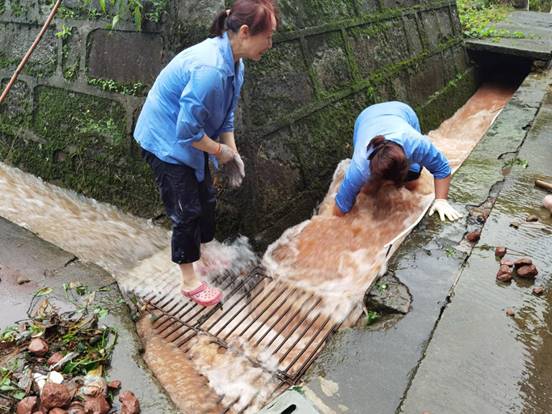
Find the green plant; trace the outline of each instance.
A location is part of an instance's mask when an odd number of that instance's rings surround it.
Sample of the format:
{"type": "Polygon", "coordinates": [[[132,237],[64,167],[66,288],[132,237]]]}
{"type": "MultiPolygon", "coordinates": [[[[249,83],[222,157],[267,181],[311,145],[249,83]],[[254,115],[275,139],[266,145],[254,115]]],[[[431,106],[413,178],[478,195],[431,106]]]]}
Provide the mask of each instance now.
{"type": "Polygon", "coordinates": [[[379,312],[371,310],[370,310],[366,312],[365,322],[366,326],[367,326],[371,325],[377,321],[381,318],[381,314],[379,312]]]}
{"type": "Polygon", "coordinates": [[[129,84],[123,84],[116,81],[112,79],[90,78],[88,80],[88,84],[94,86],[98,87],[107,92],[120,93],[127,95],[138,96],[142,94],[146,86],[141,82],[137,82],[129,84]]]}
{"type": "Polygon", "coordinates": [[[140,32],[142,25],[142,16],[143,6],[141,0],[98,0],[101,10],[105,14],[107,14],[107,7],[109,3],[110,10],[115,10],[110,27],[115,28],[118,24],[120,20],[128,15],[132,16],[136,29],[140,32]]]}
{"type": "Polygon", "coordinates": [[[77,13],[73,10],[62,5],[62,6],[59,7],[57,14],[59,18],[64,19],[76,19],[77,17],[77,13]]]}
{"type": "Polygon", "coordinates": [[[75,63],[67,67],[64,71],[64,77],[69,80],[73,80],[75,79],[78,72],[79,67],[79,63],[77,62],[75,62],[75,63]]]}
{"type": "Polygon", "coordinates": [[[161,17],[166,10],[168,5],[168,0],[150,0],[151,8],[146,14],[146,18],[151,21],[157,23],[161,21],[161,17]]]}
{"type": "Polygon", "coordinates": [[[10,325],[2,330],[0,333],[0,342],[11,342],[15,340],[17,336],[18,333],[17,328],[15,325],[10,325]]]}
{"type": "Polygon", "coordinates": [[[72,33],[72,28],[67,26],[64,24],[62,24],[61,29],[61,30],[55,33],[55,35],[57,38],[65,40],[66,39],[70,37],[72,33]]]}
{"type": "Polygon", "coordinates": [[[464,36],[470,38],[503,38],[508,37],[521,38],[525,37],[525,33],[518,31],[511,32],[507,30],[495,28],[495,24],[505,19],[511,10],[511,8],[503,3],[486,0],[458,0],[457,4],[460,21],[462,25],[464,36]]]}
{"type": "Polygon", "coordinates": [[[528,161],[524,159],[514,158],[504,162],[503,167],[504,169],[513,167],[514,166],[520,166],[524,168],[527,168],[528,166],[528,161]]]}

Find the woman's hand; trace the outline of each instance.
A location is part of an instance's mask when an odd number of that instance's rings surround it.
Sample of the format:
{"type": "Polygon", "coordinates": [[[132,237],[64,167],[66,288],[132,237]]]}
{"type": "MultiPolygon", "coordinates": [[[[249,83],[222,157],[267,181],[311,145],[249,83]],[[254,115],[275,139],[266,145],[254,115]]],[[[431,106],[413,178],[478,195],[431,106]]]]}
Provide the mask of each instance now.
{"type": "Polygon", "coordinates": [[[451,221],[454,221],[462,217],[462,214],[457,211],[450,205],[446,199],[435,199],[431,207],[429,212],[429,216],[433,215],[436,211],[439,214],[441,221],[445,221],[445,217],[451,221]]]}
{"type": "Polygon", "coordinates": [[[243,179],[245,176],[245,172],[243,160],[242,160],[240,155],[236,152],[233,158],[223,166],[223,174],[228,178],[228,182],[231,188],[235,188],[239,187],[242,183],[243,179]]]}
{"type": "Polygon", "coordinates": [[[218,151],[214,153],[214,155],[217,159],[220,165],[223,165],[232,160],[237,153],[229,146],[225,144],[220,143],[218,151]]]}

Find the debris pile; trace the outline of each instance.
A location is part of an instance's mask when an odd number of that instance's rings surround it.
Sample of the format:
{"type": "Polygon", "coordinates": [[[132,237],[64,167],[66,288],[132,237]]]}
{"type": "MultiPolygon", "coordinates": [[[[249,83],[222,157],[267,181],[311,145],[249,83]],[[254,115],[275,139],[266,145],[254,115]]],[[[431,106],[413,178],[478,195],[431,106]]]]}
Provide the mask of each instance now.
{"type": "Polygon", "coordinates": [[[95,298],[96,292],[89,292],[87,288],[79,284],[64,285],[66,297],[75,307],[70,311],[61,313],[49,296],[53,289],[43,288],[36,292],[27,312],[28,318],[0,331],[0,413],[33,414],[103,414],[111,413],[134,414],[140,413],[140,404],[131,391],[121,392],[116,400],[122,382],[116,380],[108,382],[105,377],[117,339],[117,332],[111,327],[99,323],[110,312],[101,306],[95,298]]]}
{"type": "Polygon", "coordinates": [[[513,260],[505,258],[507,252],[507,248],[499,245],[495,250],[495,256],[500,259],[500,266],[496,276],[496,279],[501,282],[509,282],[513,279],[514,274],[520,278],[527,279],[535,279],[538,273],[538,269],[533,263],[532,259],[528,257],[523,257],[513,260]]]}

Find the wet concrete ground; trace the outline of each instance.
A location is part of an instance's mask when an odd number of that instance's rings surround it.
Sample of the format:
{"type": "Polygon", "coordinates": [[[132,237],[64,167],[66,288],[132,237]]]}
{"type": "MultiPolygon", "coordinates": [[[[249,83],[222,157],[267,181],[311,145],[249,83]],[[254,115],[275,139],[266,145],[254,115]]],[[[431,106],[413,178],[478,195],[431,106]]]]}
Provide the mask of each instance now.
{"type": "Polygon", "coordinates": [[[550,306],[552,295],[549,291],[541,298],[534,297],[527,283],[514,281],[509,287],[494,282],[499,263],[494,259],[494,245],[503,245],[533,257],[540,271],[536,284],[546,285],[552,262],[550,235],[552,231],[551,215],[540,206],[546,192],[534,189],[534,177],[552,180],[552,112],[550,88],[551,73],[531,74],[523,83],[510,102],[455,176],[450,197],[469,217],[461,222],[441,224],[438,219],[426,217],[404,243],[390,264],[390,271],[408,287],[412,300],[410,312],[396,323],[342,332],[324,352],[310,372],[306,383],[307,393],[314,392],[321,412],[376,413],[464,413],[547,412],[552,396],[552,381],[548,375],[552,359],[550,306]],[[482,227],[476,216],[486,207],[491,207],[496,197],[496,204],[483,228],[482,238],[475,247],[462,238],[467,232],[482,227]],[[508,226],[511,221],[524,221],[528,213],[540,215],[541,224],[522,225],[518,230],[508,226]],[[506,317],[505,310],[509,306],[518,310],[515,318],[506,317]],[[509,176],[503,176],[503,166],[513,164],[509,176]],[[508,161],[516,158],[528,160],[529,166],[525,169],[522,162],[508,161]],[[325,385],[328,381],[338,384],[329,393],[325,385]]]}
{"type": "Polygon", "coordinates": [[[470,256],[455,288],[451,302],[443,314],[401,408],[401,412],[410,413],[422,411],[456,413],[474,412],[495,413],[549,413],[552,406],[552,328],[550,283],[552,267],[552,219],[549,212],[541,204],[546,192],[533,186],[536,179],[552,180],[552,97],[549,93],[516,157],[528,162],[528,168],[517,164],[506,178],[490,216],[483,230],[481,239],[470,256]],[[506,246],[511,252],[507,257],[531,256],[540,272],[535,282],[516,278],[509,284],[494,281],[498,264],[493,248],[498,245],[506,246]],[[545,287],[546,293],[542,298],[532,295],[533,285],[545,287]],[[537,223],[527,223],[526,219],[531,213],[540,217],[537,223]],[[515,309],[515,317],[506,316],[506,308],[515,309]],[[519,227],[509,225],[513,222],[520,223],[519,227]]]}
{"type": "Polygon", "coordinates": [[[113,352],[112,367],[108,374],[109,378],[121,380],[123,390],[132,390],[140,401],[142,413],[155,414],[179,413],[153,377],[140,356],[141,343],[135,332],[135,327],[114,279],[98,266],[82,263],[73,255],[39,238],[32,233],[0,217],[0,329],[26,317],[26,313],[34,293],[43,286],[55,289],[50,300],[63,311],[73,309],[72,305],[64,298],[63,283],[79,282],[87,286],[92,290],[97,290],[101,287],[109,287],[103,292],[97,292],[97,300],[109,305],[110,313],[102,322],[116,329],[118,333],[117,344],[113,352]],[[18,278],[20,283],[24,279],[28,281],[19,285],[18,278]]]}

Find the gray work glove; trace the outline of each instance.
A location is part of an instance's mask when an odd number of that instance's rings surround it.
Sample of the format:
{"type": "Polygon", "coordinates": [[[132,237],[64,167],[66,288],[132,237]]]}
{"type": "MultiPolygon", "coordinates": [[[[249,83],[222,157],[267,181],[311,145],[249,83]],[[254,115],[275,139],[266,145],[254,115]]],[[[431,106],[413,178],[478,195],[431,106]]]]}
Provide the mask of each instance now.
{"type": "Polygon", "coordinates": [[[223,169],[223,173],[228,179],[230,187],[235,188],[239,187],[242,183],[244,176],[245,178],[244,164],[242,160],[240,155],[236,152],[231,160],[224,164],[223,169]]]}
{"type": "Polygon", "coordinates": [[[236,153],[232,148],[225,144],[219,143],[220,147],[219,152],[214,154],[218,161],[219,165],[223,165],[233,159],[236,153]]]}

